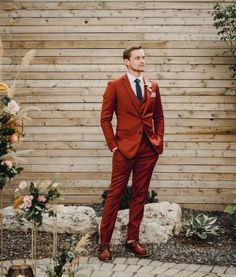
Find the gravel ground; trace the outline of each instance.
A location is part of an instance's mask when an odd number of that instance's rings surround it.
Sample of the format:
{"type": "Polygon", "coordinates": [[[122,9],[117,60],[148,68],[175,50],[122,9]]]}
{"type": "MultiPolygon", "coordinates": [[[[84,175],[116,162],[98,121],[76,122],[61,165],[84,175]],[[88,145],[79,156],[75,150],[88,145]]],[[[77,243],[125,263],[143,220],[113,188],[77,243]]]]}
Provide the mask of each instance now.
{"type": "MultiPolygon", "coordinates": [[[[170,239],[166,244],[157,245],[155,244],[146,245],[151,251],[150,259],[166,262],[187,263],[192,263],[227,266],[231,265],[236,266],[236,228],[226,214],[222,212],[203,212],[208,215],[217,217],[217,225],[219,225],[221,230],[219,236],[210,236],[205,240],[194,238],[186,238],[183,233],[170,239]]],[[[15,232],[7,230],[4,230],[4,259],[11,260],[15,259],[30,258],[31,244],[31,234],[30,229],[27,233],[21,232],[15,232]]],[[[44,232],[40,232],[37,237],[37,258],[52,257],[52,235],[44,232]]],[[[131,257],[134,255],[126,251],[123,245],[111,246],[113,257],[131,257]]],[[[85,255],[89,255],[94,256],[98,250],[98,237],[96,233],[91,239],[91,243],[87,246],[85,255]]],[[[182,219],[184,221],[201,212],[188,209],[182,209],[183,214],[182,219]]],[[[58,245],[62,245],[71,238],[71,234],[58,235],[58,245]]],[[[92,205],[98,215],[100,215],[101,209],[101,205],[92,205]]],[[[75,238],[79,240],[79,236],[75,238]]]]}

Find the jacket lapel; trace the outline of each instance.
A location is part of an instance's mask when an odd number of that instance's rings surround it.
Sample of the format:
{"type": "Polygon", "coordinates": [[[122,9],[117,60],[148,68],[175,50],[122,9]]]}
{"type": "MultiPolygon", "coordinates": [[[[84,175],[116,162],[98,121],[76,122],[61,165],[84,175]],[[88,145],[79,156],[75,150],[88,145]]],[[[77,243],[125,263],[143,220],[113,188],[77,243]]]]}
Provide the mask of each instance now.
{"type": "Polygon", "coordinates": [[[147,81],[144,77],[144,89],[146,96],[146,101],[145,106],[143,110],[143,113],[144,115],[150,102],[151,97],[151,93],[150,89],[147,84],[147,81]]]}
{"type": "Polygon", "coordinates": [[[138,112],[140,112],[140,105],[139,101],[134,92],[135,91],[133,91],[131,86],[127,75],[125,75],[122,77],[122,81],[125,89],[126,90],[129,97],[132,103],[138,112]]]}

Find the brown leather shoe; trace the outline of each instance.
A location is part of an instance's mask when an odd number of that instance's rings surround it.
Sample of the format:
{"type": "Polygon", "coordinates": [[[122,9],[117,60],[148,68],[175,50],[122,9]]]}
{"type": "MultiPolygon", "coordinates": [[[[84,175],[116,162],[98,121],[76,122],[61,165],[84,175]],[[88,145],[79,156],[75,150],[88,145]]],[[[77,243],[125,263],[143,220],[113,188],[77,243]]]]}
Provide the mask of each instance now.
{"type": "Polygon", "coordinates": [[[140,244],[138,240],[134,240],[134,241],[128,243],[127,240],[125,246],[128,251],[133,252],[136,256],[141,257],[146,257],[150,256],[150,253],[148,253],[147,249],[143,246],[140,244]]]}
{"type": "Polygon", "coordinates": [[[107,262],[111,261],[112,258],[110,249],[109,245],[100,245],[98,258],[103,262],[107,262]]]}

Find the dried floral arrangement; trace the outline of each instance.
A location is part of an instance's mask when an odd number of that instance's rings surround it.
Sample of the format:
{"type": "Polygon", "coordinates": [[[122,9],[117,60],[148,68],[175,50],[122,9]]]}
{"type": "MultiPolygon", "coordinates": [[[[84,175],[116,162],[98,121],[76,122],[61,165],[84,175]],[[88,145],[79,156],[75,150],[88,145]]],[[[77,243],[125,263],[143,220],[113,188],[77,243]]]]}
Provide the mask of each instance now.
{"type": "Polygon", "coordinates": [[[15,191],[15,200],[13,206],[17,212],[17,217],[24,218],[29,221],[34,221],[39,226],[41,226],[43,222],[43,214],[48,213],[49,216],[55,216],[52,206],[53,201],[59,198],[60,194],[58,190],[58,183],[54,181],[55,180],[51,181],[47,180],[49,181],[33,182],[27,183],[24,181],[21,182],[19,186],[15,191]]]}
{"type": "MultiPolygon", "coordinates": [[[[2,74],[0,74],[0,137],[0,189],[3,189],[7,182],[22,171],[24,169],[21,167],[17,167],[17,163],[21,160],[18,156],[23,153],[29,151],[22,151],[16,152],[15,147],[15,143],[19,143],[20,138],[23,134],[23,119],[31,120],[27,114],[30,110],[40,110],[34,107],[26,109],[22,108],[13,98],[16,92],[16,83],[20,72],[24,66],[28,65],[36,54],[36,50],[31,50],[26,53],[22,60],[20,67],[13,82],[11,86],[5,82],[1,78],[2,74]]],[[[3,53],[3,46],[0,38],[0,64],[2,63],[3,53]]]]}
{"type": "Polygon", "coordinates": [[[46,272],[49,277],[61,277],[64,273],[68,276],[74,276],[74,274],[80,270],[80,261],[79,257],[80,253],[84,248],[88,242],[90,236],[89,232],[83,236],[82,237],[78,243],[76,243],[76,240],[73,236],[70,240],[67,246],[65,245],[59,248],[57,255],[53,258],[54,263],[49,266],[48,267],[46,272]]]}

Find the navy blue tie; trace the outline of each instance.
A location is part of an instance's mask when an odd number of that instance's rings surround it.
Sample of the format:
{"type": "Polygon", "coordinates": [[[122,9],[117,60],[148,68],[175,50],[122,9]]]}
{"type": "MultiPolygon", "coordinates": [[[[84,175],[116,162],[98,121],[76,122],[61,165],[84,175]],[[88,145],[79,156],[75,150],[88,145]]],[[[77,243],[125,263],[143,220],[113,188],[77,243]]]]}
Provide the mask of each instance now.
{"type": "Polygon", "coordinates": [[[135,79],[135,81],[134,81],[136,84],[136,91],[137,97],[141,103],[142,100],[142,92],[141,87],[139,82],[141,81],[139,79],[135,79]]]}

